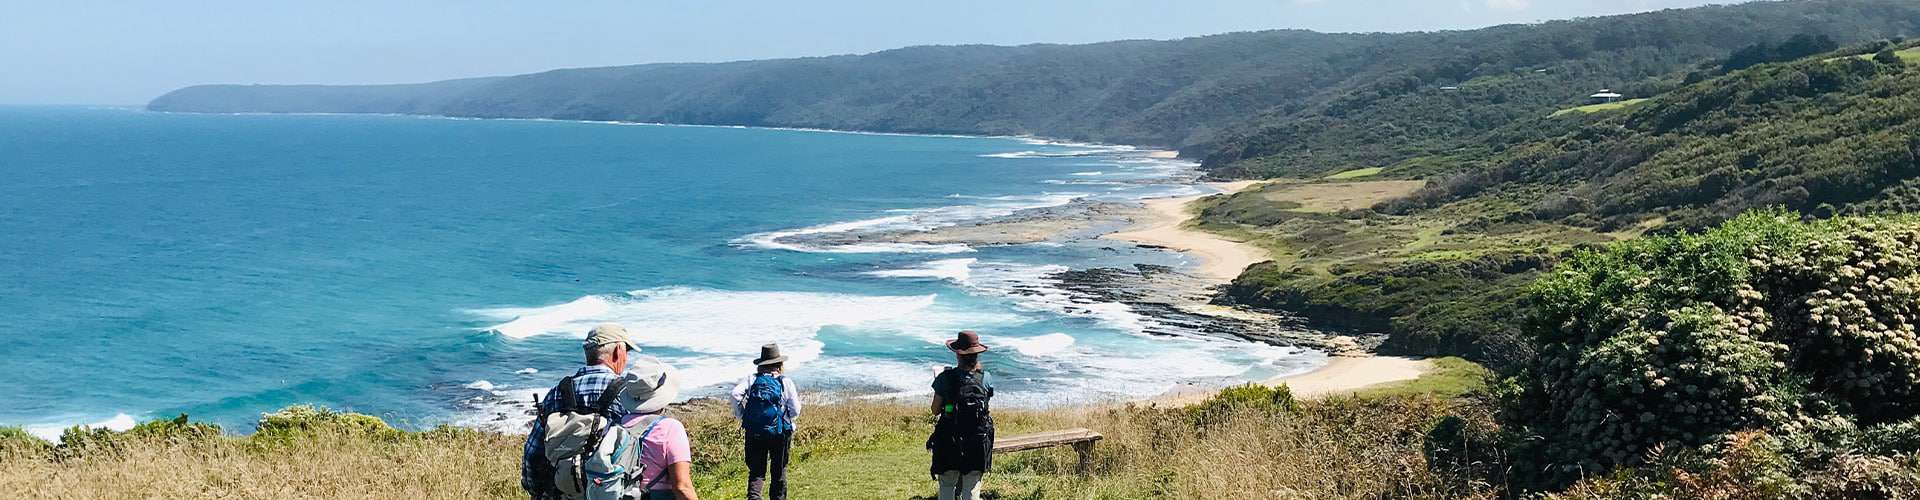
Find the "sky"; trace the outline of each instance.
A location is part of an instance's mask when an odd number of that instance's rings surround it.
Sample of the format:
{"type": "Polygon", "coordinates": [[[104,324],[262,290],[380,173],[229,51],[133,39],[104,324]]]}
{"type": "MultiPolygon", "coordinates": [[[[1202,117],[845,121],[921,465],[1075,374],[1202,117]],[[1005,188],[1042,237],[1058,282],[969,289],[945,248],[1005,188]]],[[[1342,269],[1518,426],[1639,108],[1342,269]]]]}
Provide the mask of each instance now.
{"type": "Polygon", "coordinates": [[[1722,3],[1732,0],[673,0],[0,0],[0,104],[72,104],[137,105],[182,86],[211,83],[398,83],[535,72],[549,69],[661,62],[703,62],[862,53],[914,45],[969,44],[1083,43],[1122,39],[1167,39],[1227,32],[1291,28],[1335,32],[1461,29],[1722,3]]]}

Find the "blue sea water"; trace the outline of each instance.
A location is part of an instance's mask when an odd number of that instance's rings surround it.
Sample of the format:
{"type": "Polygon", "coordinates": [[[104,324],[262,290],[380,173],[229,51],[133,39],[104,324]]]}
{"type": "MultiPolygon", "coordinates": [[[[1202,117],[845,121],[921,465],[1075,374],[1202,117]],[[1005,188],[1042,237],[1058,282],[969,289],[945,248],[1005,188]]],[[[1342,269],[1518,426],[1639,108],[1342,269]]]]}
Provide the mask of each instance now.
{"type": "Polygon", "coordinates": [[[44,435],[67,425],[141,420],[183,413],[245,433],[261,412],[305,402],[369,413],[413,427],[449,423],[508,428],[519,424],[515,406],[579,364],[578,339],[595,323],[619,320],[638,336],[645,352],[677,366],[692,397],[745,374],[759,344],[779,341],[794,358],[790,371],[810,390],[919,396],[936,366],[951,359],[939,343],[964,327],[984,332],[1005,404],[1039,405],[1147,397],[1182,383],[1214,383],[1304,369],[1320,360],[1316,352],[1205,337],[1145,335],[1141,317],[1121,304],[1077,304],[1046,288],[1041,276],[1064,269],[1149,263],[1181,265],[1181,255],[1098,241],[976,248],[950,245],[809,244],[793,235],[936,227],[1082,198],[1126,200],[1193,192],[1182,180],[1193,166],[1124,148],[1015,139],[863,134],[763,129],[379,116],[201,115],[74,107],[0,107],[0,315],[0,425],[24,425],[44,435]]]}

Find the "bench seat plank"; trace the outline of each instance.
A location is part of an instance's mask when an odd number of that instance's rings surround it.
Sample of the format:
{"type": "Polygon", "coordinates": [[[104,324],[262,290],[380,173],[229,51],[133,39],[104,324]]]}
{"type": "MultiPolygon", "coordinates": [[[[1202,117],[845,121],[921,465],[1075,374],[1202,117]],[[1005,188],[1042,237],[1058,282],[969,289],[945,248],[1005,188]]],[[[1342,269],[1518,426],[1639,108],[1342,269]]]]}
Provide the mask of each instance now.
{"type": "Polygon", "coordinates": [[[1085,428],[1070,429],[1015,436],[1001,439],[996,439],[993,451],[997,453],[1002,452],[1011,452],[1097,441],[1103,438],[1100,434],[1085,428]]]}

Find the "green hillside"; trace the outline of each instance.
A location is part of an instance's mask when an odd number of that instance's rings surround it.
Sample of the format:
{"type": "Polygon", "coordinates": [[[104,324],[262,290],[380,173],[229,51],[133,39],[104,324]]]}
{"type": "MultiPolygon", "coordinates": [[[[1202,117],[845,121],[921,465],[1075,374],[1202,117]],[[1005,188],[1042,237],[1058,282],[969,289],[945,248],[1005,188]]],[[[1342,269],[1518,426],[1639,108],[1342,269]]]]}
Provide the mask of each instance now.
{"type": "MultiPolygon", "coordinates": [[[[1501,366],[1524,362],[1532,355],[1517,338],[1520,289],[1579,248],[1658,233],[1683,232],[1708,227],[1750,210],[1779,207],[1817,216],[1920,211],[1920,69],[1894,62],[1819,54],[1798,61],[1761,65],[1702,80],[1607,113],[1573,113],[1507,129],[1493,147],[1467,147],[1397,163],[1367,180],[1425,177],[1418,189],[1362,209],[1332,214],[1305,210],[1297,195],[1310,189],[1272,185],[1206,201],[1201,212],[1203,227],[1254,240],[1281,257],[1243,272],[1223,301],[1302,313],[1320,326],[1390,333],[1386,353],[1464,356],[1501,366]]],[[[1344,189],[1379,191],[1393,180],[1344,184],[1344,189]]],[[[1322,191],[1338,185],[1316,180],[1322,191]]]]}
{"type": "Polygon", "coordinates": [[[1920,32],[1920,5],[1898,0],[1810,0],[1754,3],[1462,31],[1392,34],[1328,34],[1299,31],[1238,33],[1167,41],[1126,41],[1081,45],[915,47],[861,55],[706,64],[663,64],[558,70],[526,75],[406,85],[358,86],[211,85],[181,89],[153,100],[150,110],[212,112],[357,112],[807,127],[885,131],[1030,134],[1071,139],[1175,147],[1204,160],[1218,175],[1249,177],[1318,174],[1389,164],[1478,142],[1478,137],[1520,118],[1545,116],[1604,86],[1646,96],[1678,85],[1665,76],[1751,47],[1810,33],[1846,43],[1920,32]]]}

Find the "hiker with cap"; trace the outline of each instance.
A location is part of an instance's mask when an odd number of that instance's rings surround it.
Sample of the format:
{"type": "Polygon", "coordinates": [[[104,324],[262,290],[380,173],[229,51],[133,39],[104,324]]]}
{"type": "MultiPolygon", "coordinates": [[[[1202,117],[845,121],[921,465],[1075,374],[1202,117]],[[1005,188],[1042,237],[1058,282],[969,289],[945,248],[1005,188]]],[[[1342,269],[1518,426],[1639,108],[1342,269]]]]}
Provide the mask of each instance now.
{"type": "Polygon", "coordinates": [[[583,498],[586,492],[581,467],[586,454],[595,448],[605,429],[626,412],[618,397],[625,383],[620,378],[627,368],[630,352],[638,352],[621,325],[609,323],[596,326],[590,330],[583,345],[585,364],[540,398],[537,394],[536,411],[537,415],[523,449],[522,486],[534,500],[583,498]]]}
{"type": "Polygon", "coordinates": [[[975,331],[962,331],[945,344],[956,356],[956,366],[947,368],[936,375],[932,385],[934,393],[930,410],[938,416],[934,430],[926,445],[933,455],[930,472],[939,483],[938,500],[979,500],[981,476],[990,469],[995,430],[989,409],[993,390],[979,359],[980,354],[988,350],[975,331]]]}
{"type": "Polygon", "coordinates": [[[783,366],[786,359],[775,343],[761,347],[761,355],[753,361],[757,372],[734,387],[731,393],[734,413],[741,423],[745,436],[745,457],[749,473],[746,496],[747,500],[762,500],[763,486],[773,500],[786,500],[786,470],[794,432],[794,421],[799,416],[801,407],[799,393],[793,381],[784,376],[783,366]],[[765,484],[771,474],[771,486],[765,484]]]}

